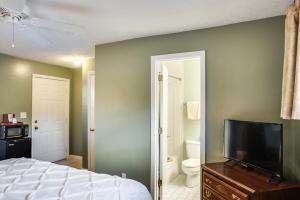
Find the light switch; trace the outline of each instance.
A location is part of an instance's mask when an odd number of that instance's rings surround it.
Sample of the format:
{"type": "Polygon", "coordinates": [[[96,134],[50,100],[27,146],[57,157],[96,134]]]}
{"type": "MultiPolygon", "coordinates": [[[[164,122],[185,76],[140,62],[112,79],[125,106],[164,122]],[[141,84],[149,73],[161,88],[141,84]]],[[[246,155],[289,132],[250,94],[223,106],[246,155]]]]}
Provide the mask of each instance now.
{"type": "Polygon", "coordinates": [[[27,113],[25,112],[20,112],[20,118],[22,119],[26,119],[27,117],[27,113]]]}

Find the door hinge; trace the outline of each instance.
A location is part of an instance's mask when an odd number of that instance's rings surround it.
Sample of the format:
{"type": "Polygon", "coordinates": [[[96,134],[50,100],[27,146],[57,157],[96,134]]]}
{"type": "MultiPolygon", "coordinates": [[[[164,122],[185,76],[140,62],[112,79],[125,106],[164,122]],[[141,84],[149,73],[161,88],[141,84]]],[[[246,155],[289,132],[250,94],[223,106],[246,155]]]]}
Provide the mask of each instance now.
{"type": "Polygon", "coordinates": [[[158,181],[158,186],[159,188],[162,187],[162,180],[160,178],[158,181]]]}
{"type": "Polygon", "coordinates": [[[161,81],[163,81],[163,75],[161,74],[158,75],[158,80],[161,81]]]}
{"type": "Polygon", "coordinates": [[[159,128],[158,131],[159,134],[163,134],[163,129],[161,128],[159,128]]]}

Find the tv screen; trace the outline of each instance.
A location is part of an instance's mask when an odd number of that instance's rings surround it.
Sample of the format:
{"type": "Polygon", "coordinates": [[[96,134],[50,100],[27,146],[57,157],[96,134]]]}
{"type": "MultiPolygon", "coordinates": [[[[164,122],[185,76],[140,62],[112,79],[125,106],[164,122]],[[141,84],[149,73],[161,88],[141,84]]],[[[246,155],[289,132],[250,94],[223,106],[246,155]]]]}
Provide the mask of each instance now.
{"type": "Polygon", "coordinates": [[[282,128],[283,130],[282,124],[268,123],[255,122],[251,122],[232,120],[225,120],[225,158],[232,160],[238,161],[251,166],[263,169],[269,172],[278,177],[282,177],[282,128]]]}

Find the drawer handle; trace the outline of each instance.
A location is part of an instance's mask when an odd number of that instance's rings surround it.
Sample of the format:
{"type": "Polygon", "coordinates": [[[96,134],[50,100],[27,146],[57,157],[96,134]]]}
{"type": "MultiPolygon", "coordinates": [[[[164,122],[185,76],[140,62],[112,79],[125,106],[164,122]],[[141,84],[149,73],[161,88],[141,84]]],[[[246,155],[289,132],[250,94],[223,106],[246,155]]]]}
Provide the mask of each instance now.
{"type": "Polygon", "coordinates": [[[10,144],[7,146],[15,146],[15,144],[10,144]]]}
{"type": "Polygon", "coordinates": [[[206,183],[211,184],[212,184],[212,181],[207,178],[205,179],[206,183]]]}
{"type": "Polygon", "coordinates": [[[211,192],[210,192],[207,190],[205,190],[206,197],[209,198],[211,197],[211,192]]]}
{"type": "Polygon", "coordinates": [[[237,196],[233,194],[232,195],[232,199],[236,200],[240,200],[241,199],[237,196]]]}

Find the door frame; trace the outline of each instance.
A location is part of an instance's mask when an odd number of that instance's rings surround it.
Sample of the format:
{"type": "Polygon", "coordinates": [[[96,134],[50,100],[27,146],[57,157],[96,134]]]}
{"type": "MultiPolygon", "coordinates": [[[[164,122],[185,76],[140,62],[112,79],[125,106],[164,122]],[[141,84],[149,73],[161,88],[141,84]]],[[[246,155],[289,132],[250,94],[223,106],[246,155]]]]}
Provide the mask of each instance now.
{"type": "Polygon", "coordinates": [[[159,82],[158,78],[159,72],[159,62],[165,61],[176,60],[191,59],[196,58],[200,58],[201,76],[201,121],[200,119],[201,129],[200,127],[201,132],[200,136],[201,140],[201,163],[205,163],[206,159],[205,156],[205,152],[206,146],[205,141],[206,135],[205,128],[206,114],[205,116],[206,101],[205,103],[206,96],[205,85],[206,81],[205,79],[206,59],[205,61],[206,54],[204,49],[200,51],[189,52],[181,53],[169,54],[163,55],[151,56],[151,193],[154,200],[158,199],[159,190],[158,186],[159,172],[159,132],[158,134],[159,126],[159,82]]]}
{"type": "MultiPolygon", "coordinates": [[[[95,71],[88,71],[87,76],[87,123],[87,134],[88,142],[87,140],[88,146],[88,156],[87,154],[88,160],[88,169],[92,171],[95,171],[95,157],[94,160],[94,166],[91,166],[91,162],[90,164],[92,158],[90,156],[91,147],[90,142],[91,138],[90,137],[90,128],[91,128],[90,124],[90,120],[91,112],[90,114],[91,109],[90,100],[90,89],[91,87],[90,82],[90,78],[91,76],[95,76],[95,71]]],[[[95,121],[95,117],[94,115],[94,119],[95,121]]],[[[95,90],[95,85],[94,88],[95,90]]],[[[94,133],[95,135],[95,132],[94,133]]]]}
{"type": "Polygon", "coordinates": [[[31,110],[32,114],[31,125],[31,134],[35,133],[34,132],[33,119],[33,98],[34,94],[33,92],[34,84],[33,80],[36,78],[40,78],[49,79],[53,80],[66,81],[67,85],[67,97],[66,114],[66,130],[65,134],[66,138],[66,149],[67,159],[69,155],[69,141],[70,123],[70,79],[58,77],[45,75],[37,74],[32,74],[32,100],[31,98],[32,105],[31,110]]]}

